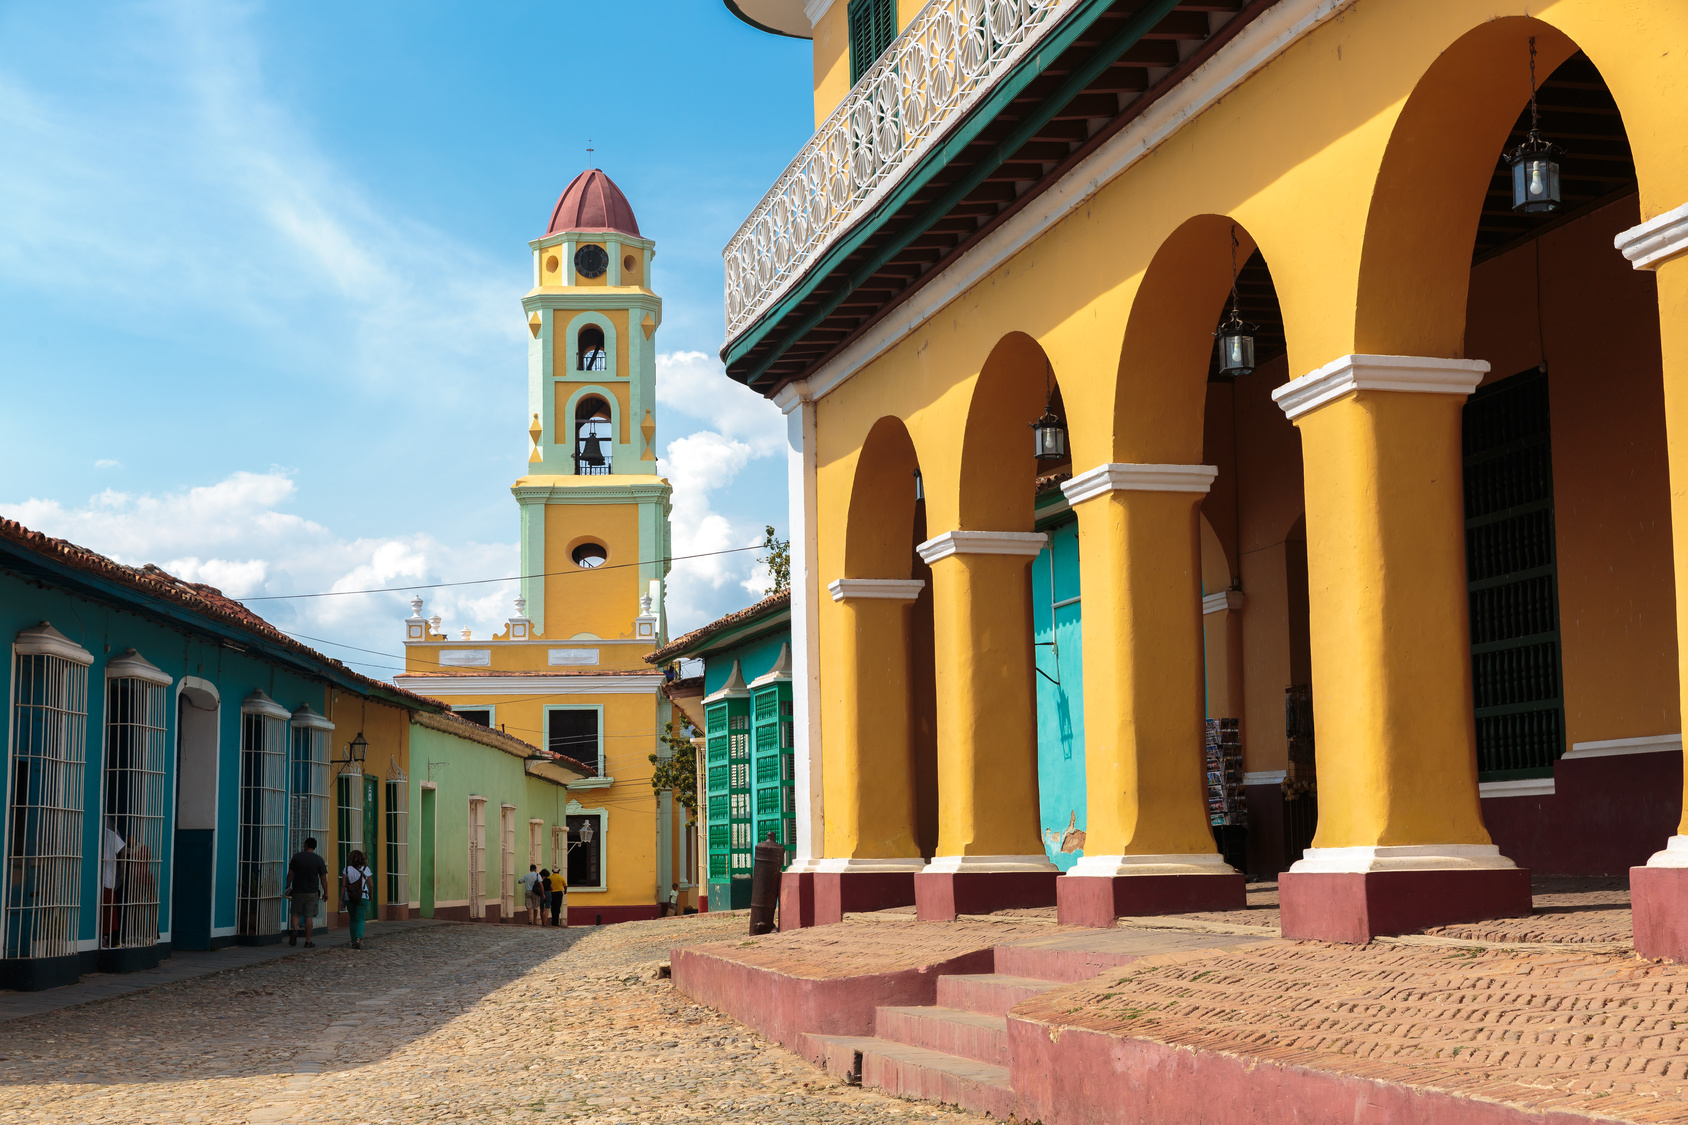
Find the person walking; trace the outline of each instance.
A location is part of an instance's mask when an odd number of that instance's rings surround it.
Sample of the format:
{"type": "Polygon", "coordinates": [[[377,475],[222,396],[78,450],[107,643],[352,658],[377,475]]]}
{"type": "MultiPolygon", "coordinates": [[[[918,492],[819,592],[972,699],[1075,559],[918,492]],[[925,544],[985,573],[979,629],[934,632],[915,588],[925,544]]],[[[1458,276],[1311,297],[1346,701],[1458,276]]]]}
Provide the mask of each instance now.
{"type": "Polygon", "coordinates": [[[297,946],[302,929],[305,948],[314,948],[315,944],[311,939],[312,928],[319,903],[327,894],[327,865],[316,851],[318,844],[314,837],[306,837],[301,850],[293,855],[288,865],[287,883],[293,927],[289,930],[289,945],[297,946]]]}
{"type": "Polygon", "coordinates": [[[342,902],[348,914],[352,949],[360,949],[373,888],[373,874],[366,865],[366,855],[359,849],[349,853],[347,866],[342,873],[342,902]]]}
{"type": "Polygon", "coordinates": [[[666,897],[665,908],[665,914],[670,917],[678,916],[680,912],[679,903],[679,888],[677,882],[672,884],[671,888],[666,897]]]}
{"type": "Polygon", "coordinates": [[[543,881],[540,873],[536,865],[530,865],[530,870],[520,881],[524,889],[524,897],[528,925],[543,925],[549,887],[548,879],[543,881]]]}
{"type": "Polygon", "coordinates": [[[566,911],[566,899],[567,885],[565,873],[560,869],[550,873],[550,886],[551,924],[554,928],[559,926],[566,928],[567,924],[566,911]]]}

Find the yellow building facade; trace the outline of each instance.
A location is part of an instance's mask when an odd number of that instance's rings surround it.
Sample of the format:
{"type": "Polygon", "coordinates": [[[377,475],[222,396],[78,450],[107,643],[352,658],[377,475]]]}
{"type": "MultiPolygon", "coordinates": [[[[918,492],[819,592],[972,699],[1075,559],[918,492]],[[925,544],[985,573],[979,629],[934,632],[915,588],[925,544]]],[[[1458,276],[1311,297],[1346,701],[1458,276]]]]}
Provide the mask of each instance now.
{"type": "Polygon", "coordinates": [[[1284,0],[1235,8],[1056,1],[999,7],[975,26],[965,0],[895,5],[898,34],[844,87],[835,61],[856,5],[763,2],[756,23],[814,40],[817,134],[727,247],[727,370],[786,409],[790,425],[800,786],[808,798],[787,902],[916,903],[923,918],[1047,901],[1069,921],[1242,905],[1242,868],[1281,877],[1285,935],[1351,940],[1454,920],[1529,912],[1529,874],[1636,869],[1637,947],[1688,955],[1683,837],[1678,598],[1687,567],[1688,153],[1676,126],[1688,87],[1688,9],[1672,1],[1284,0]],[[1057,518],[1076,522],[1082,625],[1083,855],[1057,876],[1038,811],[1038,656],[1031,571],[1057,518]],[[1203,724],[1224,716],[1240,723],[1252,820],[1247,860],[1219,854],[1203,724]],[[1290,849],[1280,823],[1299,796],[1285,690],[1309,689],[1316,721],[1316,833],[1290,849]],[[1542,142],[1554,144],[1556,206],[1532,208],[1530,151],[1533,101],[1542,142]],[[1233,309],[1259,360],[1228,371],[1215,351],[1233,309]],[[1515,504],[1486,493],[1502,460],[1536,491],[1515,504]],[[1064,435],[1059,458],[1036,459],[1029,426],[1050,414],[1064,435]],[[1515,622],[1495,589],[1541,618],[1515,622]]]}
{"type": "Polygon", "coordinates": [[[530,334],[527,472],[511,488],[521,515],[522,580],[514,614],[499,633],[476,640],[469,629],[447,637],[438,618],[425,618],[420,598],[406,624],[406,687],[450,703],[457,713],[583,763],[592,776],[568,784],[570,919],[579,925],[655,917],[673,882],[690,892],[691,881],[682,859],[681,809],[651,786],[651,755],[660,752],[671,705],[661,691],[664,676],[641,659],[665,640],[663,590],[671,553],[669,483],[655,473],[655,339],[662,303],[649,286],[655,244],[641,235],[628,200],[601,170],[577,176],[560,197],[545,234],[532,242],[535,287],[522,299],[530,334]]]}

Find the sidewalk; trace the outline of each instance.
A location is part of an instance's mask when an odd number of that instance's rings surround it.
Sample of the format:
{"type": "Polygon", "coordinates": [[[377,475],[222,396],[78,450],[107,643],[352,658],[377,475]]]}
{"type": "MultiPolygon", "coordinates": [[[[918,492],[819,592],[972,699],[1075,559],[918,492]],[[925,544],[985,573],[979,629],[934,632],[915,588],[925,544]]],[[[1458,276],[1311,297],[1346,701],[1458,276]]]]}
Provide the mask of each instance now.
{"type": "MultiPolygon", "coordinates": [[[[261,946],[231,946],[215,951],[177,951],[154,968],[125,974],[85,973],[78,984],[35,992],[0,991],[0,1022],[122,996],[185,980],[314,952],[301,946],[290,947],[284,938],[280,943],[261,946]]],[[[405,921],[372,921],[366,924],[366,940],[373,941],[400,932],[455,923],[431,919],[416,919],[405,921]]],[[[320,948],[348,945],[349,929],[341,928],[315,932],[313,939],[320,948]]]]}

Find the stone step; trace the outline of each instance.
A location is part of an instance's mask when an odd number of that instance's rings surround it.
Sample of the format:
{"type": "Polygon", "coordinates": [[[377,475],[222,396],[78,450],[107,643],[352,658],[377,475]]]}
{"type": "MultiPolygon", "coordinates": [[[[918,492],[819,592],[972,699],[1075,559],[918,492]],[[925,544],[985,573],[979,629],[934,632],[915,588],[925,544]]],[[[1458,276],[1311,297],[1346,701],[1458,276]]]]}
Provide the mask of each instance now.
{"type": "Polygon", "coordinates": [[[876,1010],[875,1033],[878,1038],[1002,1067],[1008,1066],[1007,1022],[1005,1017],[940,1006],[915,1007],[881,1006],[876,1010]]]}
{"type": "Polygon", "coordinates": [[[995,974],[956,974],[940,976],[937,983],[936,1003],[941,1006],[996,1016],[1005,1016],[1014,1005],[1030,997],[1059,986],[1051,980],[995,974]]]}
{"type": "Polygon", "coordinates": [[[1002,1120],[1012,1117],[1018,1103],[1006,1068],[906,1044],[869,1037],[808,1035],[804,1036],[805,1056],[820,1060],[829,1073],[850,1083],[883,1090],[894,1095],[953,1105],[1002,1120]]]}
{"type": "Polygon", "coordinates": [[[1088,980],[1110,969],[1130,964],[1144,954],[1134,951],[1117,951],[1028,944],[995,947],[995,968],[1002,974],[1061,983],[1074,983],[1088,980]]]}

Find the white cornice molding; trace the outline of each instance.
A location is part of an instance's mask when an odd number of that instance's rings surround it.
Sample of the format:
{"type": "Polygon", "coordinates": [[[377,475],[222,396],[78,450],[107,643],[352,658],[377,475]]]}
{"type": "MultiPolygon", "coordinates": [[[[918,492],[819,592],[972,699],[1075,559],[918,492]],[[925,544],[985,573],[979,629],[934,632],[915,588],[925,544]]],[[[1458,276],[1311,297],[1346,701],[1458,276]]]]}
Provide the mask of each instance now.
{"type": "Polygon", "coordinates": [[[1047,545],[1048,535],[1040,532],[1022,533],[974,531],[954,531],[943,534],[919,544],[916,549],[928,566],[953,555],[988,555],[1035,556],[1047,545]]]}
{"type": "Polygon", "coordinates": [[[1653,270],[1665,261],[1688,249],[1688,202],[1616,235],[1613,244],[1637,270],[1653,270]]]}
{"type": "Polygon", "coordinates": [[[806,0],[803,11],[810,23],[811,28],[815,27],[831,8],[835,0],[806,0]]]}
{"type": "Polygon", "coordinates": [[[94,659],[93,654],[64,635],[44,620],[39,625],[21,630],[14,641],[14,651],[20,655],[44,655],[57,657],[84,666],[92,665],[94,659]]]}
{"type": "Polygon", "coordinates": [[[455,676],[436,676],[400,673],[395,679],[402,680],[399,686],[406,690],[451,702],[451,697],[478,697],[508,695],[580,695],[657,694],[664,681],[662,677],[650,675],[584,674],[561,676],[501,676],[497,675],[455,676]]]}
{"type": "Polygon", "coordinates": [[[291,718],[292,714],[261,690],[255,689],[243,700],[241,708],[243,714],[256,714],[285,721],[291,718]]]}
{"type": "Polygon", "coordinates": [[[1216,467],[1201,465],[1107,463],[1082,473],[1063,483],[1060,488],[1070,504],[1075,504],[1116,491],[1144,491],[1206,494],[1217,474],[1216,467]]]}
{"type": "Polygon", "coordinates": [[[771,399],[774,405],[784,414],[788,415],[799,406],[813,401],[807,381],[799,380],[787,384],[779,389],[771,399]]]}
{"type": "Polygon", "coordinates": [[[827,588],[834,601],[859,600],[883,600],[907,602],[916,600],[926,585],[922,579],[850,579],[840,578],[829,584],[827,588]]]}
{"type": "Polygon", "coordinates": [[[1089,204],[1095,194],[1296,42],[1351,5],[1356,0],[1280,0],[1247,25],[1209,59],[1091,155],[845,349],[808,378],[812,395],[817,401],[849,379],[1070,214],[1089,204]]]}
{"type": "Polygon", "coordinates": [[[1221,612],[1228,610],[1240,610],[1244,602],[1244,596],[1241,590],[1228,589],[1202,597],[1202,611],[1204,616],[1209,614],[1221,612]]]}
{"type": "Polygon", "coordinates": [[[105,673],[107,679],[138,679],[157,686],[168,686],[174,681],[169,673],[165,672],[140,655],[135,648],[131,648],[107,663],[105,673]]]}
{"type": "Polygon", "coordinates": [[[1168,875],[1191,876],[1236,874],[1235,870],[1218,853],[1180,853],[1176,854],[1110,855],[1083,856],[1065,873],[1066,877],[1090,877],[1107,878],[1168,875]]]}
{"type": "Polygon", "coordinates": [[[303,704],[292,713],[291,722],[295,729],[316,729],[331,731],[335,729],[335,724],[320,714],[315,712],[308,704],[303,704]]]}
{"type": "Polygon", "coordinates": [[[1354,391],[1384,391],[1470,395],[1491,367],[1486,361],[1407,356],[1350,354],[1341,357],[1306,375],[1288,382],[1272,392],[1272,397],[1292,421],[1354,391]]]}
{"type": "Polygon", "coordinates": [[[1041,853],[1034,855],[981,855],[943,856],[934,857],[921,871],[926,874],[1005,873],[1054,873],[1059,871],[1046,855],[1041,853]]]}
{"type": "Polygon", "coordinates": [[[1681,753],[1683,748],[1682,735],[1679,733],[1576,743],[1563,755],[1561,760],[1579,760],[1603,757],[1662,752],[1681,753]]]}

